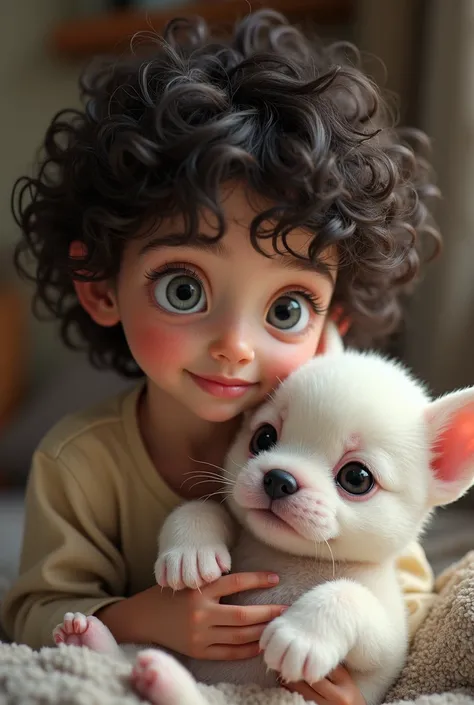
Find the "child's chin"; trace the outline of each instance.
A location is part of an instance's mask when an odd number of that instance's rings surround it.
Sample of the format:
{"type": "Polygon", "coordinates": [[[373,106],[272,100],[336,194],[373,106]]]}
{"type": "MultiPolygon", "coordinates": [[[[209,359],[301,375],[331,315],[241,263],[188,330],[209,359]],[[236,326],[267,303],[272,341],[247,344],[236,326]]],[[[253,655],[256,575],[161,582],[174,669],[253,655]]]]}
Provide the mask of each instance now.
{"type": "Polygon", "coordinates": [[[241,415],[247,409],[244,404],[232,403],[227,403],[211,402],[210,404],[200,405],[193,409],[194,412],[201,420],[213,423],[222,423],[230,421],[241,415]]]}

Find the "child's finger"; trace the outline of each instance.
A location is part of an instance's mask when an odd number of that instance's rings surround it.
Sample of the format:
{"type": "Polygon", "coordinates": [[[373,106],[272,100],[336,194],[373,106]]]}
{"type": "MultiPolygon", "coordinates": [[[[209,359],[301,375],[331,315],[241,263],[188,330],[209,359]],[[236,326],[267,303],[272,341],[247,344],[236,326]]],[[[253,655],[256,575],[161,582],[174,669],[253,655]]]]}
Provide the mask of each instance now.
{"type": "Polygon", "coordinates": [[[336,685],[346,686],[352,683],[352,679],[348,671],[343,665],[338,665],[327,677],[327,679],[336,685]]]}
{"type": "Polygon", "coordinates": [[[334,705],[342,704],[344,700],[343,694],[344,692],[342,688],[334,683],[327,677],[316,683],[312,684],[311,688],[318,696],[318,703],[320,698],[334,705]]]}
{"type": "Polygon", "coordinates": [[[307,702],[315,702],[319,705],[366,705],[362,694],[346,669],[342,666],[338,666],[328,677],[310,686],[304,683],[281,684],[292,692],[296,692],[303,696],[307,702]]]}
{"type": "MultiPolygon", "coordinates": [[[[313,702],[319,705],[337,705],[338,701],[337,699],[331,698],[326,699],[325,697],[305,682],[300,682],[298,683],[281,683],[282,686],[289,691],[300,694],[306,702],[313,702]]],[[[324,681],[320,681],[321,684],[324,681]]]]}
{"type": "Polygon", "coordinates": [[[246,573],[234,573],[220,578],[206,588],[207,594],[216,598],[232,595],[244,591],[268,588],[276,585],[279,581],[279,577],[273,573],[263,572],[250,572],[246,573]]]}
{"type": "Polygon", "coordinates": [[[212,614],[212,622],[213,626],[233,626],[235,627],[266,624],[282,614],[288,607],[280,605],[253,605],[247,606],[225,605],[218,605],[212,614]]]}
{"type": "Polygon", "coordinates": [[[224,627],[218,627],[211,630],[210,635],[214,643],[219,644],[239,645],[259,642],[261,635],[266,627],[266,624],[259,624],[246,627],[236,627],[232,628],[224,627]]]}
{"type": "Polygon", "coordinates": [[[207,648],[203,656],[204,659],[213,660],[243,660],[256,657],[259,653],[259,644],[257,642],[253,644],[239,645],[235,646],[227,645],[215,644],[207,648]]]}

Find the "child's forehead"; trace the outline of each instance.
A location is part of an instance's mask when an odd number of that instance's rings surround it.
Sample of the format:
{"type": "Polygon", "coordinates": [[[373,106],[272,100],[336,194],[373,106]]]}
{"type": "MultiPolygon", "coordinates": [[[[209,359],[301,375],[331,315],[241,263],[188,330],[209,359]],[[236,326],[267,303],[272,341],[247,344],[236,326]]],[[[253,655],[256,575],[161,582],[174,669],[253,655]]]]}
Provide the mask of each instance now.
{"type": "Polygon", "coordinates": [[[191,238],[187,237],[184,232],[176,230],[160,230],[156,234],[141,241],[138,253],[143,256],[151,252],[158,252],[171,249],[180,251],[206,253],[215,257],[226,259],[231,259],[240,252],[270,261],[290,270],[313,272],[318,270],[318,265],[323,262],[330,267],[337,267],[337,247],[329,247],[318,256],[316,260],[311,260],[308,254],[312,239],[307,232],[296,229],[286,236],[286,246],[279,242],[276,248],[271,239],[258,239],[258,250],[252,245],[250,236],[248,232],[241,232],[242,228],[237,225],[230,223],[223,234],[218,239],[204,231],[191,238]]]}
{"type": "Polygon", "coordinates": [[[151,252],[158,252],[168,248],[204,252],[220,258],[230,258],[239,252],[272,260],[288,269],[313,272],[319,270],[321,262],[334,272],[338,262],[338,254],[336,246],[328,247],[312,262],[309,257],[310,248],[318,234],[303,227],[297,227],[286,233],[283,241],[282,236],[272,237],[276,222],[269,219],[262,224],[265,234],[252,242],[252,224],[257,216],[268,212],[271,203],[257,195],[243,193],[243,189],[235,189],[223,197],[223,230],[219,230],[219,223],[214,213],[203,208],[197,216],[195,227],[190,229],[188,215],[179,213],[167,218],[162,218],[144,230],[134,248],[136,253],[143,256],[151,252]]]}

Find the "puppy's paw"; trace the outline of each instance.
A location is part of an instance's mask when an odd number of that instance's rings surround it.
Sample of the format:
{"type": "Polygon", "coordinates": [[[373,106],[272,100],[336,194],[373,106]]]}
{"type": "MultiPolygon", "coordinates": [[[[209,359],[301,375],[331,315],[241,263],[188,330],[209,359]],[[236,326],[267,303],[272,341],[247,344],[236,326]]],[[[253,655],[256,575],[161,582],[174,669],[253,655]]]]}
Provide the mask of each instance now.
{"type": "Polygon", "coordinates": [[[223,545],[213,546],[180,548],[167,551],[159,556],[155,564],[155,578],[158,584],[163,587],[169,587],[175,590],[181,590],[186,588],[197,589],[215,581],[224,574],[230,571],[231,559],[228,549],[223,545]]]}
{"type": "Polygon", "coordinates": [[[131,674],[131,682],[134,689],[143,699],[154,705],[206,705],[196,683],[189,672],[170,655],[161,651],[153,649],[149,649],[139,652],[131,674]]]}
{"type": "Polygon", "coordinates": [[[301,624],[285,614],[269,623],[263,633],[260,642],[264,660],[267,666],[278,673],[284,682],[297,682],[303,680],[310,684],[315,683],[328,675],[341,661],[345,655],[341,656],[341,649],[335,648],[335,644],[321,640],[307,629],[307,625],[301,624]]]}

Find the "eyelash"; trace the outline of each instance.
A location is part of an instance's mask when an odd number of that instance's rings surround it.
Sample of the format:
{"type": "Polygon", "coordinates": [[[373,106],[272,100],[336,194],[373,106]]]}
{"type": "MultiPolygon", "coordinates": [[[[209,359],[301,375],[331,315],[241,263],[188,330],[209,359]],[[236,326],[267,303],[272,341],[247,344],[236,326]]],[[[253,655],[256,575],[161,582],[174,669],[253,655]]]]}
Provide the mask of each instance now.
{"type": "Polygon", "coordinates": [[[204,285],[202,279],[197,272],[184,263],[175,263],[171,264],[165,264],[161,267],[157,269],[150,269],[145,274],[146,279],[154,283],[164,276],[170,274],[183,274],[195,278],[204,289],[204,285]]]}
{"type": "Polygon", "coordinates": [[[320,299],[311,292],[307,290],[293,290],[295,291],[290,291],[282,296],[299,296],[305,299],[309,304],[313,310],[314,313],[318,315],[324,315],[326,312],[325,308],[321,304],[320,299]]]}

